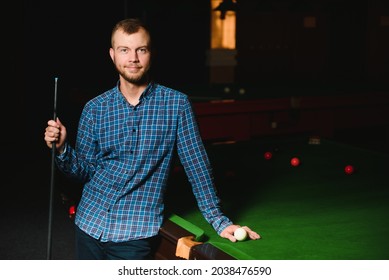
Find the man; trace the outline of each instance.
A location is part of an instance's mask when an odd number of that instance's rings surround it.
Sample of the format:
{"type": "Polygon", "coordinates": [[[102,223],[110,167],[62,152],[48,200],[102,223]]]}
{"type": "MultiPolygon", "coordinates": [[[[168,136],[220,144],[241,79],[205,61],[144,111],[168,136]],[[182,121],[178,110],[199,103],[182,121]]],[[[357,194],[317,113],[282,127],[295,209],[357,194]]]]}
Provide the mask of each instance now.
{"type": "MultiPolygon", "coordinates": [[[[78,259],[148,259],[152,258],[156,237],[164,219],[164,195],[174,152],[176,151],[190,181],[201,212],[205,218],[221,236],[235,242],[234,232],[239,226],[234,224],[221,212],[220,203],[215,190],[210,163],[201,139],[192,109],[187,95],[151,81],[149,74],[151,63],[151,42],[150,33],[145,25],[137,19],[126,19],[117,23],[113,29],[109,54],[119,74],[119,80],[116,86],[87,102],[80,117],[75,148],[71,147],[66,141],[67,133],[66,128],[59,119],[48,121],[44,139],[50,149],[55,141],[57,153],[56,160],[58,168],[66,175],[80,180],[85,184],[75,219],[76,231],[76,255],[78,259]]],[[[259,239],[259,234],[244,226],[250,239],[259,239]]]]}

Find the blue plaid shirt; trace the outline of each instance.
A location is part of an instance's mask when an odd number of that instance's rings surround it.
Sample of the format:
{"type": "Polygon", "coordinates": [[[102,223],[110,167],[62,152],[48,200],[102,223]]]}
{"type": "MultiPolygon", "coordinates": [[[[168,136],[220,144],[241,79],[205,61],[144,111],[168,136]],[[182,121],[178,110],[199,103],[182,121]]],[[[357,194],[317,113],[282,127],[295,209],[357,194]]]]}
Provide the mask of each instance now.
{"type": "Polygon", "coordinates": [[[220,203],[215,191],[210,163],[201,139],[193,111],[187,95],[155,83],[150,83],[142,95],[138,105],[133,106],[128,103],[117,86],[94,98],[85,105],[80,118],[75,149],[66,143],[65,153],[57,156],[57,166],[63,173],[81,180],[85,183],[82,196],[78,207],[75,222],[81,229],[93,237],[102,241],[119,242],[149,237],[157,235],[163,221],[164,199],[168,176],[175,148],[193,189],[200,210],[206,219],[219,234],[224,228],[233,223],[221,212],[220,203]]]}

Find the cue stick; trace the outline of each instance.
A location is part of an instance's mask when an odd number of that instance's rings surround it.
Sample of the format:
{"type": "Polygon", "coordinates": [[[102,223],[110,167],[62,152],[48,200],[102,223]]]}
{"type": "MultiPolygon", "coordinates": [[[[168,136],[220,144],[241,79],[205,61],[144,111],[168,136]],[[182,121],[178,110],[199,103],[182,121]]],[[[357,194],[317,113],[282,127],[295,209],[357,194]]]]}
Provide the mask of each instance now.
{"type": "MultiPolygon", "coordinates": [[[[55,163],[56,145],[56,141],[52,141],[51,158],[51,177],[50,186],[49,207],[49,211],[48,230],[47,251],[47,259],[49,260],[51,259],[52,251],[52,231],[53,201],[55,169],[55,163]]],[[[55,80],[54,101],[53,120],[56,121],[57,115],[57,83],[58,79],[56,76],[55,80]]]]}

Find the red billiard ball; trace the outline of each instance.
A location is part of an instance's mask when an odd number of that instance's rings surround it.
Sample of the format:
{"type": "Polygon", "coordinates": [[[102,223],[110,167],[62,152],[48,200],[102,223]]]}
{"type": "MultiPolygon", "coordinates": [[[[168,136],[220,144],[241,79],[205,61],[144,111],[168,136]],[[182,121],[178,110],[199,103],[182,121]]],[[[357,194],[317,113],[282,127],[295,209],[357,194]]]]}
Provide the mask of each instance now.
{"type": "Polygon", "coordinates": [[[301,165],[300,164],[300,159],[297,157],[293,157],[290,162],[291,165],[296,167],[297,166],[301,165]]]}
{"type": "Polygon", "coordinates": [[[75,205],[71,205],[69,208],[69,215],[74,215],[76,212],[76,206],[75,205]]]}
{"type": "Polygon", "coordinates": [[[351,165],[346,165],[344,169],[344,172],[349,175],[353,174],[354,172],[354,167],[351,165]]]}
{"type": "Polygon", "coordinates": [[[270,152],[265,152],[264,154],[264,158],[267,160],[271,159],[272,157],[272,153],[270,152]]]}
{"type": "Polygon", "coordinates": [[[71,205],[68,210],[68,214],[70,219],[74,219],[74,218],[76,214],[76,207],[75,205],[71,205]]]}

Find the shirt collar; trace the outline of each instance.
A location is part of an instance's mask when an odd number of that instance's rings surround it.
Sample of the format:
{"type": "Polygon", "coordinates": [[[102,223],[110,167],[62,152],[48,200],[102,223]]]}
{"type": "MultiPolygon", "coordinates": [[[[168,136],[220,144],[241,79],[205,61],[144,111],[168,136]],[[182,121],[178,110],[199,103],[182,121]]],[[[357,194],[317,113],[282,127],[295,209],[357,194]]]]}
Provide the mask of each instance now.
{"type": "Polygon", "coordinates": [[[151,81],[146,88],[142,94],[141,93],[140,100],[147,99],[152,95],[154,87],[154,82],[151,81]]]}
{"type": "MultiPolygon", "coordinates": [[[[153,90],[155,88],[155,84],[152,80],[147,86],[141,95],[139,100],[147,99],[152,96],[153,90]]],[[[117,81],[116,85],[116,89],[118,93],[122,93],[120,91],[119,85],[120,87],[120,81],[117,81]]]]}

